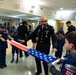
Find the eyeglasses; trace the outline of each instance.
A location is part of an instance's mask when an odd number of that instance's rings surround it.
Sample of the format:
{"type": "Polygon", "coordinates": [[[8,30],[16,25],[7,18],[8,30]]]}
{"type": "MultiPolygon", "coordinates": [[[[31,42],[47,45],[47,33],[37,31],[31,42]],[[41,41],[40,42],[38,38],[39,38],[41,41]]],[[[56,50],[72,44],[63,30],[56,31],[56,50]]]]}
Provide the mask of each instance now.
{"type": "Polygon", "coordinates": [[[43,21],[40,22],[44,23],[42,22],[47,22],[47,20],[43,21]]]}

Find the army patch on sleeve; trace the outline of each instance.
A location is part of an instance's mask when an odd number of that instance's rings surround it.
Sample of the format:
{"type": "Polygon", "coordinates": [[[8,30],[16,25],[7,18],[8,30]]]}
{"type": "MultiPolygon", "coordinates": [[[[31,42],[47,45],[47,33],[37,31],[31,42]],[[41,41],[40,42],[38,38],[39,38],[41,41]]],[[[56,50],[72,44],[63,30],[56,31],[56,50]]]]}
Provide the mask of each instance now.
{"type": "Polygon", "coordinates": [[[65,75],[74,75],[76,72],[76,67],[73,66],[69,64],[67,64],[65,65],[66,71],[65,75]]]}
{"type": "Polygon", "coordinates": [[[72,72],[68,70],[67,69],[65,75],[74,75],[74,72],[72,72]]]}

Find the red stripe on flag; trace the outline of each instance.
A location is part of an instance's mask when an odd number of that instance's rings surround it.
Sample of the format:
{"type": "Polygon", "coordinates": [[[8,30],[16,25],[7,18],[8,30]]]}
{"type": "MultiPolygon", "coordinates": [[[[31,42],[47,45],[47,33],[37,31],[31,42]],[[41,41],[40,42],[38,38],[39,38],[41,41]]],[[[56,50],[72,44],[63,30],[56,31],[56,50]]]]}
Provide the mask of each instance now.
{"type": "Polygon", "coordinates": [[[7,42],[8,42],[12,45],[22,50],[28,51],[30,48],[23,45],[15,41],[11,40],[9,41],[8,39],[7,42]]]}

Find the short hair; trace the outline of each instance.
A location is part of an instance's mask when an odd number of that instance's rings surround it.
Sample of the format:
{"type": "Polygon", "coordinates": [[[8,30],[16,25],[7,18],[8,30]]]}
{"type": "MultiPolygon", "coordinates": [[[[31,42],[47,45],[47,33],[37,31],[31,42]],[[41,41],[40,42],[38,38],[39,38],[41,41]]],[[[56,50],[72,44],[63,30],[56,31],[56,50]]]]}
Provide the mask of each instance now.
{"type": "Polygon", "coordinates": [[[27,22],[25,21],[22,22],[23,26],[25,23],[27,26],[27,22]]]}
{"type": "Polygon", "coordinates": [[[71,21],[67,21],[66,24],[71,24],[71,21]]]}
{"type": "Polygon", "coordinates": [[[16,32],[15,30],[14,34],[18,34],[17,30],[16,32]]]}
{"type": "Polygon", "coordinates": [[[76,31],[73,31],[69,33],[64,37],[68,40],[68,42],[73,44],[76,50],[76,31]]]}
{"type": "Polygon", "coordinates": [[[1,28],[6,28],[6,26],[2,25],[1,28]]]}
{"type": "Polygon", "coordinates": [[[64,32],[63,31],[59,31],[58,34],[59,35],[60,34],[64,35],[64,32]]]}

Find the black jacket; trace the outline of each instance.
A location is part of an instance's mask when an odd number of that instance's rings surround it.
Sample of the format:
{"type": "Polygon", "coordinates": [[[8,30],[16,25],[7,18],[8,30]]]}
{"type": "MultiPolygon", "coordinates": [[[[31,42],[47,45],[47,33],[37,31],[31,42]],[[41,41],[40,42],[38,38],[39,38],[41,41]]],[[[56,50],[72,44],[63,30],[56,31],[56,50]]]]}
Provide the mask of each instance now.
{"type": "Polygon", "coordinates": [[[30,36],[28,39],[28,40],[31,39],[35,38],[37,42],[36,50],[40,51],[44,53],[48,54],[50,49],[50,38],[52,38],[53,45],[54,49],[56,45],[56,35],[54,34],[54,30],[52,26],[50,26],[47,24],[46,26],[42,27],[42,25],[39,25],[30,36]]]}
{"type": "MultiPolygon", "coordinates": [[[[22,25],[18,27],[18,37],[19,35],[22,40],[26,40],[28,35],[29,35],[28,29],[27,26],[23,25],[22,25]]],[[[27,42],[26,41],[22,44],[27,45],[27,42]]]]}
{"type": "Polygon", "coordinates": [[[65,35],[71,32],[71,31],[75,31],[76,29],[72,24],[71,26],[69,26],[65,35]]]}
{"type": "Polygon", "coordinates": [[[29,34],[27,26],[22,25],[18,27],[18,34],[21,38],[22,39],[28,38],[27,37],[29,34]]]}

